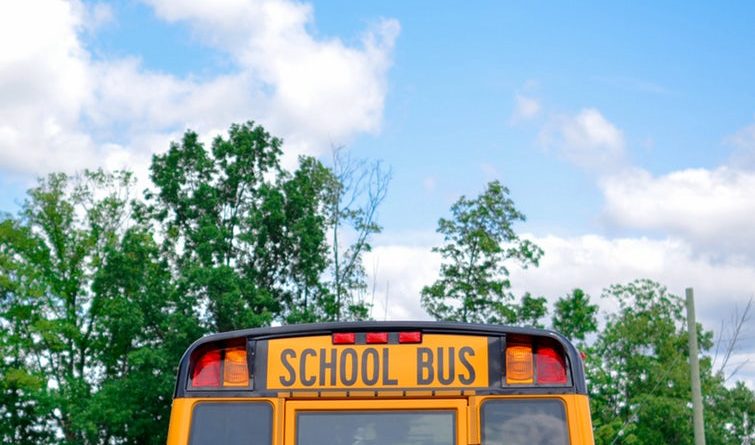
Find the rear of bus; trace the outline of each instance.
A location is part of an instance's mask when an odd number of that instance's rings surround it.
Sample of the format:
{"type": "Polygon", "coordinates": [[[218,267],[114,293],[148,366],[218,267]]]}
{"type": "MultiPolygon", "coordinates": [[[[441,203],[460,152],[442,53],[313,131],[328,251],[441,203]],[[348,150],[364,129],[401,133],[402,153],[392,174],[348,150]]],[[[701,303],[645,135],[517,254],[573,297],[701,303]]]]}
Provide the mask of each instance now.
{"type": "Polygon", "coordinates": [[[594,444],[582,362],[575,348],[560,335],[550,331],[499,326],[424,322],[366,322],[301,325],[228,332],[203,338],[190,347],[181,360],[169,428],[168,445],[218,445],[450,445],[455,444],[560,445],[590,445],[594,444]]]}

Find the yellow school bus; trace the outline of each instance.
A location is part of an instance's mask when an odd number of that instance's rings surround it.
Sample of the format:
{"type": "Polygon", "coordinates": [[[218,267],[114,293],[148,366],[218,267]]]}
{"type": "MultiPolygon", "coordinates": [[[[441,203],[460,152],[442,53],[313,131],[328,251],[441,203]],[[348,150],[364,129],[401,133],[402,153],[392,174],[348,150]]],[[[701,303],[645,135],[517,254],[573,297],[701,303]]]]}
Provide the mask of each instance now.
{"type": "Polygon", "coordinates": [[[181,358],[168,435],[168,445],[453,445],[476,444],[489,445],[593,445],[593,439],[583,366],[579,353],[564,337],[552,331],[501,326],[432,322],[363,322],[300,325],[244,330],[208,336],[194,343],[181,358]]]}

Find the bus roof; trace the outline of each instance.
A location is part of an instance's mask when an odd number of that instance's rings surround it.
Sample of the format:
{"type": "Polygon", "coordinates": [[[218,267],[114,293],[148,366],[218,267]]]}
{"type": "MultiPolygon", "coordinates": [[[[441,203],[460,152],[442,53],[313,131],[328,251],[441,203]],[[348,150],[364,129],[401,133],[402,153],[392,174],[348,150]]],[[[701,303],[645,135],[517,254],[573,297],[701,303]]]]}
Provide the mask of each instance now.
{"type": "MultiPolygon", "coordinates": [[[[447,334],[510,338],[529,337],[556,342],[563,350],[572,379],[569,391],[563,388],[554,392],[567,392],[586,394],[584,372],[580,355],[574,346],[560,333],[550,330],[527,327],[518,327],[502,325],[428,321],[360,321],[358,322],[337,322],[302,324],[245,329],[214,334],[203,337],[194,342],[186,351],[180,360],[175,397],[190,397],[194,391],[187,392],[187,383],[189,378],[190,362],[195,352],[208,345],[243,339],[254,343],[266,340],[315,336],[324,336],[342,332],[388,332],[419,331],[425,334],[447,334]]],[[[258,391],[231,391],[225,390],[221,392],[224,397],[249,396],[258,391]]],[[[212,391],[197,391],[205,395],[211,395],[212,391]]],[[[546,394],[554,391],[546,389],[546,394]]],[[[220,391],[214,395],[221,395],[220,391]]]]}

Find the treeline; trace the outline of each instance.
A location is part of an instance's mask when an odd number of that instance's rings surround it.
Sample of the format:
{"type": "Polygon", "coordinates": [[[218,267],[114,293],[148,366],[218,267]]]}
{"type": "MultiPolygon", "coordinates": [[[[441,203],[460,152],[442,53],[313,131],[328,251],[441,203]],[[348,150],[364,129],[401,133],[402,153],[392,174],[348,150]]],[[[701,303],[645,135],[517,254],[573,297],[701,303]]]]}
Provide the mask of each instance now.
{"type": "MultiPolygon", "coordinates": [[[[206,147],[189,131],[165,153],[152,158],[149,192],[139,193],[131,173],[92,171],[72,176],[56,173],[39,180],[17,213],[0,217],[0,442],[11,444],[164,444],[178,358],[192,341],[208,333],[282,323],[369,319],[368,288],[362,258],[370,249],[370,237],[381,230],[374,215],[385,194],[390,172],[381,165],[355,161],[337,150],[330,167],[311,157],[301,157],[293,172],[281,166],[281,141],[251,122],[233,127],[206,147]]],[[[512,225],[524,219],[501,184],[493,181],[477,199],[461,198],[438,224],[445,244],[435,249],[444,259],[438,280],[423,289],[421,297],[426,310],[437,319],[550,326],[577,340],[585,351],[597,444],[693,443],[683,302],[657,283],[643,280],[607,288],[603,295],[620,308],[599,320],[597,306],[579,288],[558,300],[547,323],[549,309],[544,296],[513,295],[507,273],[512,262],[535,267],[543,253],[538,246],[516,234],[512,225]]],[[[743,383],[726,386],[723,370],[714,370],[708,355],[701,360],[708,444],[741,444],[753,439],[755,416],[755,397],[743,383]]],[[[712,348],[712,334],[698,327],[703,351],[712,348]]]]}
{"type": "MultiPolygon", "coordinates": [[[[437,231],[444,236],[443,245],[432,249],[443,258],[438,280],[422,289],[422,303],[426,310],[437,319],[472,322],[518,324],[555,329],[574,341],[586,355],[585,365],[596,445],[636,444],[669,444],[690,445],[694,443],[693,435],[688,342],[684,302],[679,296],[669,293],[662,284],[645,279],[609,286],[600,297],[617,310],[599,318],[598,307],[585,292],[578,288],[556,300],[549,320],[547,298],[526,293],[519,298],[512,292],[508,269],[513,263],[521,267],[536,267],[544,252],[538,246],[516,234],[512,225],[526,218],[515,207],[508,190],[495,180],[476,198],[461,197],[451,208],[452,219],[440,218],[437,231]]],[[[714,369],[710,354],[713,347],[713,333],[697,324],[699,347],[704,354],[700,363],[707,444],[751,444],[755,438],[755,393],[741,381],[727,385],[733,371],[725,367],[714,369]]],[[[746,311],[738,322],[743,323],[747,317],[746,311]]],[[[736,338],[727,345],[735,348],[736,338]]]]}

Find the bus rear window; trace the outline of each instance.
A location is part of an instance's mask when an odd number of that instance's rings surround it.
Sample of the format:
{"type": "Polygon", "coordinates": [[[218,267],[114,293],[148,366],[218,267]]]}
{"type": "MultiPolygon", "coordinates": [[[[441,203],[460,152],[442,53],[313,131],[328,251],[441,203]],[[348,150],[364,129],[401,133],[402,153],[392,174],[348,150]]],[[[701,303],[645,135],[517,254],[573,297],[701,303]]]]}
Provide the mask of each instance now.
{"type": "Polygon", "coordinates": [[[193,410],[189,445],[214,445],[218,444],[233,445],[239,444],[250,445],[272,445],[272,406],[265,402],[253,402],[229,403],[219,402],[215,403],[203,402],[196,405],[193,410]]]}
{"type": "Polygon", "coordinates": [[[487,400],[482,407],[482,445],[569,445],[569,440],[564,405],[560,400],[542,400],[487,400]]]}
{"type": "Polygon", "coordinates": [[[297,415],[297,445],[455,445],[455,413],[451,411],[368,411],[348,412],[341,411],[337,412],[305,412],[297,415]]]}

